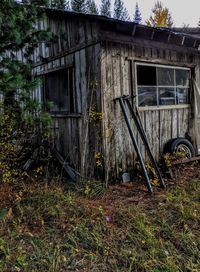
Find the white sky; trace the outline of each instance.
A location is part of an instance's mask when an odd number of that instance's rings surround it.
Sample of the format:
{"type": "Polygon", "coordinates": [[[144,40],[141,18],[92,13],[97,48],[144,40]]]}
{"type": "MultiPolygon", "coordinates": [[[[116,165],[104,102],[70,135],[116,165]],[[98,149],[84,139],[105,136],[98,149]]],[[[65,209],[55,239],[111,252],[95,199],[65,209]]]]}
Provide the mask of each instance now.
{"type": "MultiPolygon", "coordinates": [[[[166,6],[169,10],[172,16],[174,22],[174,26],[179,27],[179,26],[183,26],[183,24],[189,25],[191,27],[197,27],[198,22],[200,18],[200,0],[162,0],[163,6],[166,6]]],[[[125,6],[127,9],[131,18],[132,19],[135,8],[135,5],[137,1],[139,6],[139,7],[142,17],[142,23],[145,23],[146,19],[148,19],[151,13],[151,10],[154,5],[156,1],[157,0],[124,0],[125,6]]],[[[96,0],[97,3],[100,3],[100,0],[96,0]]],[[[111,0],[113,4],[114,1],[115,0],[111,0]]]]}

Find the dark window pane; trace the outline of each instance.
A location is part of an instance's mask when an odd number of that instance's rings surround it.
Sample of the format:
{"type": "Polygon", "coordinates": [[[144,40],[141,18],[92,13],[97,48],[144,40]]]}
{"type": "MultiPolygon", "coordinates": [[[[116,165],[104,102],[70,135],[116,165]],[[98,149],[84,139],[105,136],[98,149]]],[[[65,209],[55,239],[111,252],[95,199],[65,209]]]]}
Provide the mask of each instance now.
{"type": "Polygon", "coordinates": [[[138,87],[138,106],[157,106],[157,96],[156,87],[138,87]]]}
{"type": "Polygon", "coordinates": [[[176,94],[177,100],[177,104],[189,104],[188,89],[189,88],[177,88],[176,94]]]}
{"type": "Polygon", "coordinates": [[[159,105],[174,105],[175,103],[175,88],[171,88],[163,87],[165,88],[160,88],[158,89],[159,95],[159,105]]]}
{"type": "Polygon", "coordinates": [[[60,80],[59,85],[59,107],[60,111],[70,111],[70,95],[68,87],[68,70],[63,70],[59,75],[60,80]]]}
{"type": "Polygon", "coordinates": [[[174,69],[166,68],[159,68],[161,67],[157,68],[158,78],[158,85],[161,86],[173,86],[175,85],[174,76],[174,69]]]}
{"type": "Polygon", "coordinates": [[[138,85],[149,86],[156,86],[156,67],[140,65],[137,65],[137,83],[138,85]]]}
{"type": "Polygon", "coordinates": [[[188,88],[189,84],[189,80],[190,74],[189,70],[176,69],[175,71],[176,73],[176,86],[185,86],[185,87],[187,86],[188,88]]]}
{"type": "Polygon", "coordinates": [[[47,101],[49,101],[53,102],[53,108],[50,110],[55,111],[74,112],[73,85],[73,69],[71,66],[70,68],[64,69],[54,72],[50,73],[45,76],[45,90],[47,101]]]}
{"type": "Polygon", "coordinates": [[[45,92],[47,100],[48,101],[53,102],[53,108],[50,110],[57,111],[59,110],[59,96],[57,92],[52,90],[56,90],[59,83],[58,78],[57,78],[55,73],[52,73],[45,76],[45,92]]]}

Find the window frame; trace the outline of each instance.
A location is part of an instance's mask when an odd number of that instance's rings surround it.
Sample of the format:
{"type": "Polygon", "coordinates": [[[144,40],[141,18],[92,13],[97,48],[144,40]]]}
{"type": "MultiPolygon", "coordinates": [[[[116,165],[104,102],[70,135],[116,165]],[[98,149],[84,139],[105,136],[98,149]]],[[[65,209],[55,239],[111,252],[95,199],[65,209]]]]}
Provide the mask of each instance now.
{"type": "MultiPolygon", "coordinates": [[[[149,110],[160,109],[164,109],[183,108],[189,108],[191,105],[191,67],[175,66],[176,65],[150,63],[151,62],[143,62],[137,61],[134,63],[135,75],[135,81],[136,101],[136,105],[140,111],[144,110],[148,109],[149,110]],[[176,75],[175,70],[177,69],[189,71],[189,83],[187,88],[188,90],[188,99],[189,103],[183,104],[176,104],[176,89],[181,87],[177,87],[180,85],[167,86],[169,85],[164,86],[158,85],[158,69],[156,69],[156,80],[157,85],[148,85],[150,86],[144,85],[138,85],[137,66],[146,66],[160,68],[168,68],[174,70],[174,79],[176,84],[176,75]],[[139,106],[138,95],[138,87],[151,87],[156,88],[156,93],[157,105],[149,106],[151,105],[139,106]],[[175,104],[165,105],[160,105],[159,102],[159,88],[174,88],[175,100],[175,104]]],[[[183,89],[186,87],[182,87],[183,89]]]]}
{"type": "MultiPolygon", "coordinates": [[[[74,65],[68,65],[70,66],[59,67],[59,68],[48,71],[44,74],[43,75],[43,93],[44,101],[47,102],[54,102],[48,98],[48,92],[46,86],[46,77],[49,75],[57,72],[58,73],[63,70],[66,70],[66,72],[71,69],[72,69],[71,74],[72,72],[72,84],[71,84],[73,87],[72,92],[73,94],[71,99],[71,97],[69,98],[70,100],[73,99],[73,105],[71,106],[70,104],[70,108],[72,107],[73,109],[73,111],[62,110],[58,109],[58,110],[53,109],[49,109],[49,113],[53,116],[59,117],[67,116],[76,117],[80,117],[80,113],[78,112],[76,100],[76,94],[75,87],[76,89],[75,82],[75,69],[74,65]]],[[[71,94],[71,91],[70,92],[71,94]]]]}

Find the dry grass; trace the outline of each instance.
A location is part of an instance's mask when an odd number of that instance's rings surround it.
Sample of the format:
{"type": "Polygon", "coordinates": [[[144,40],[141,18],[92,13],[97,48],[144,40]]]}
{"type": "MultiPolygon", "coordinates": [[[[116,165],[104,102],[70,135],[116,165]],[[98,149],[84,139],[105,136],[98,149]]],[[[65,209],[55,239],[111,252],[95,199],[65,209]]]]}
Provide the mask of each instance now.
{"type": "Polygon", "coordinates": [[[0,193],[3,197],[0,206],[0,268],[2,272],[22,271],[31,272],[36,271],[40,272],[49,271],[61,272],[68,271],[96,271],[124,271],[172,272],[183,271],[200,271],[200,220],[199,216],[200,206],[200,174],[197,166],[193,170],[185,168],[184,176],[182,168],[176,172],[175,181],[171,181],[167,192],[159,191],[153,196],[149,196],[144,188],[135,184],[120,185],[111,187],[104,194],[104,189],[97,185],[97,191],[95,195],[95,186],[90,184],[83,189],[71,188],[60,184],[48,185],[41,183],[31,183],[18,186],[1,185],[0,193]],[[83,193],[89,196],[91,191],[92,197],[84,197],[83,193]],[[94,195],[102,197],[95,200],[94,195]]]}

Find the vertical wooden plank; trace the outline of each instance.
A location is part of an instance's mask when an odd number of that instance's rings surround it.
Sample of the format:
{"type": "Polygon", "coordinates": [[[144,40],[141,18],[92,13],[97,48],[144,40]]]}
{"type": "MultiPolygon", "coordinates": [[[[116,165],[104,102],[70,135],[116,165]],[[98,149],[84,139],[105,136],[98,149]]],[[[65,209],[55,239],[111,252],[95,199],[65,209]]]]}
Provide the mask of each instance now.
{"type": "MultiPolygon", "coordinates": [[[[123,129],[124,129],[122,116],[120,107],[118,101],[116,101],[115,106],[115,123],[113,120],[114,126],[115,141],[117,148],[116,157],[117,169],[117,173],[119,173],[121,169],[123,161],[122,155],[123,157],[123,129]]],[[[112,53],[113,76],[114,80],[114,98],[120,97],[122,94],[121,86],[120,67],[120,58],[119,54],[120,47],[116,46],[112,53]]],[[[114,46],[110,47],[113,48],[113,47],[114,46]]]]}
{"type": "Polygon", "coordinates": [[[79,52],[75,52],[75,64],[76,62],[75,69],[75,86],[76,98],[77,106],[77,110],[80,114],[82,111],[82,98],[80,86],[80,77],[81,79],[80,72],[80,65],[81,67],[80,63],[79,52]]]}
{"type": "MultiPolygon", "coordinates": [[[[127,161],[129,156],[129,152],[127,152],[129,146],[128,144],[128,140],[130,137],[125,124],[125,120],[123,120],[123,115],[121,110],[120,109],[121,121],[122,122],[121,126],[122,132],[121,130],[122,138],[122,167],[123,171],[126,171],[128,162],[127,161]]],[[[125,46],[122,46],[122,44],[119,48],[120,57],[119,58],[119,62],[120,68],[118,76],[120,79],[120,83],[121,95],[129,95],[128,89],[126,89],[126,80],[127,74],[125,68],[125,46]]],[[[129,116],[129,119],[131,123],[131,116],[129,116]]]]}
{"type": "Polygon", "coordinates": [[[106,89],[106,77],[105,73],[106,69],[106,50],[105,45],[101,46],[100,58],[101,60],[101,90],[102,94],[101,96],[102,106],[103,118],[102,122],[103,138],[103,152],[105,168],[105,178],[106,182],[108,182],[109,172],[108,158],[109,152],[108,154],[109,145],[108,140],[109,136],[108,125],[107,118],[108,120],[108,113],[106,109],[106,93],[105,95],[106,89]]]}
{"type": "Polygon", "coordinates": [[[181,109],[179,109],[179,136],[181,137],[185,137],[186,132],[188,131],[188,126],[189,112],[188,108],[183,109],[185,108],[181,109]]]}
{"type": "Polygon", "coordinates": [[[165,145],[167,141],[171,139],[171,111],[169,110],[160,110],[160,141],[161,153],[162,153],[164,145],[165,145]]]}
{"type": "Polygon", "coordinates": [[[176,109],[172,109],[171,112],[171,138],[177,138],[178,136],[178,110],[176,109]]]}
{"type": "Polygon", "coordinates": [[[146,111],[145,112],[145,128],[147,139],[151,148],[152,148],[153,143],[152,140],[153,140],[152,135],[152,111],[148,110],[146,111]]]}
{"type": "MultiPolygon", "coordinates": [[[[145,122],[145,111],[140,111],[139,113],[143,128],[146,133],[145,122]]],[[[145,148],[143,143],[140,139],[140,143],[139,145],[141,153],[143,158],[146,159],[146,157],[145,148]]],[[[135,150],[134,151],[135,153],[135,150]]]]}
{"type": "Polygon", "coordinates": [[[153,155],[157,161],[159,158],[160,150],[159,146],[160,147],[159,143],[160,123],[159,111],[157,110],[154,111],[152,111],[152,116],[151,114],[152,121],[151,119],[152,125],[152,131],[151,135],[152,139],[152,145],[151,147],[153,155]]]}

